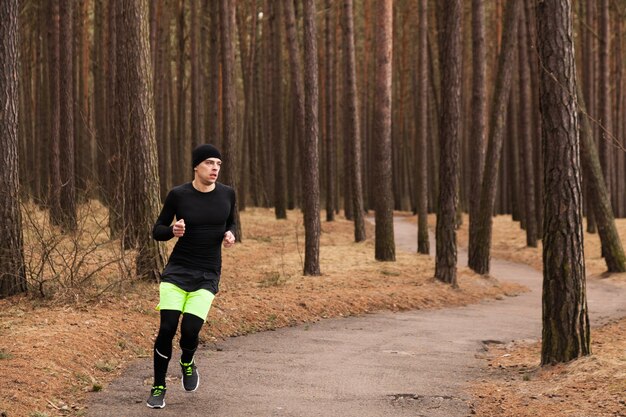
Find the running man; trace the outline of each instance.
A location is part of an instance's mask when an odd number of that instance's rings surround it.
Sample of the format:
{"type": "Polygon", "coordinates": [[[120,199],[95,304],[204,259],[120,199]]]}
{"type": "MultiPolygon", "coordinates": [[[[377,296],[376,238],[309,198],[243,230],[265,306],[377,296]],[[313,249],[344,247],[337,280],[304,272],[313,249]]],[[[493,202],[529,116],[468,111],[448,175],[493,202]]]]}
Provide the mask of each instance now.
{"type": "Polygon", "coordinates": [[[161,212],[153,228],[153,238],[162,242],[177,237],[177,242],[161,275],[159,308],[160,312],[160,325],[154,348],[154,382],[146,405],[151,408],[161,408],[165,407],[166,375],[172,352],[173,340],[182,314],[180,345],[182,352],[180,360],[183,388],[187,391],[195,391],[199,384],[199,376],[194,357],[198,342],[199,333],[206,318],[218,288],[221,270],[221,243],[227,248],[235,244],[235,193],[232,188],[217,182],[221,164],[221,153],[213,145],[203,144],[194,149],[192,155],[194,178],[192,182],[175,187],[168,193],[161,212]],[[177,221],[171,226],[175,216],[177,221]]]}

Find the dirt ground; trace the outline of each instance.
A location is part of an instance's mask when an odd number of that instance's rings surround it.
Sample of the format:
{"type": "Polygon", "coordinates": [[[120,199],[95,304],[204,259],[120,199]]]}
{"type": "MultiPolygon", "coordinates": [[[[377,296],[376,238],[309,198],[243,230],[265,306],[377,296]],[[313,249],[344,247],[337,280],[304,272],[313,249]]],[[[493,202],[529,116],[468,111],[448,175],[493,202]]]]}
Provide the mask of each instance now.
{"type": "MultiPolygon", "coordinates": [[[[301,214],[289,211],[288,220],[275,221],[272,210],[250,209],[242,213],[244,243],[224,252],[224,272],[220,293],[201,336],[203,344],[211,344],[222,338],[318,320],[322,318],[357,315],[373,311],[437,308],[469,304],[485,298],[499,298],[524,291],[519,286],[477,276],[465,268],[459,269],[460,290],[454,290],[433,280],[434,266],[430,257],[398,252],[396,263],[380,263],[373,260],[373,228],[368,226],[368,240],[360,244],[352,243],[352,224],[340,218],[334,223],[322,222],[321,277],[301,276],[304,240],[301,214]]],[[[87,392],[100,390],[134,359],[149,356],[158,320],[156,283],[120,282],[119,276],[110,271],[100,281],[100,286],[89,292],[65,290],[45,300],[22,296],[0,301],[0,415],[36,417],[85,414],[84,401],[87,392]],[[117,283],[102,293],[108,281],[117,283]]],[[[538,343],[529,343],[491,348],[488,355],[493,372],[474,386],[476,415],[487,416],[553,416],[557,415],[622,416],[626,407],[623,403],[626,319],[593,332],[594,356],[565,366],[543,369],[538,366],[538,343]],[[579,414],[564,414],[562,399],[579,414]]],[[[523,234],[509,216],[495,218],[493,256],[540,266],[541,249],[525,249],[523,234]]],[[[594,259],[593,236],[586,236],[587,265],[592,279],[601,279],[601,263],[594,259]]],[[[467,245],[467,217],[459,233],[459,245],[467,245]]],[[[622,239],[626,239],[626,222],[619,222],[622,239]]],[[[624,276],[608,278],[624,285],[624,276]]]]}

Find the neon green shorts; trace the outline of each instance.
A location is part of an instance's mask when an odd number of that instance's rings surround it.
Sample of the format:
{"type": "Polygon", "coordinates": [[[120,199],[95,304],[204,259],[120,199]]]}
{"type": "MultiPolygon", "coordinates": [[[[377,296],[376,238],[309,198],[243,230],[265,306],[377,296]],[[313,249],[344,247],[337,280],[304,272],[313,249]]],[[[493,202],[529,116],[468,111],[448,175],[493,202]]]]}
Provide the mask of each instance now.
{"type": "Polygon", "coordinates": [[[160,300],[157,310],[175,310],[184,313],[189,313],[201,318],[206,321],[211,305],[215,296],[210,291],[203,289],[191,292],[185,291],[172,283],[162,282],[159,288],[160,296],[160,300]]]}

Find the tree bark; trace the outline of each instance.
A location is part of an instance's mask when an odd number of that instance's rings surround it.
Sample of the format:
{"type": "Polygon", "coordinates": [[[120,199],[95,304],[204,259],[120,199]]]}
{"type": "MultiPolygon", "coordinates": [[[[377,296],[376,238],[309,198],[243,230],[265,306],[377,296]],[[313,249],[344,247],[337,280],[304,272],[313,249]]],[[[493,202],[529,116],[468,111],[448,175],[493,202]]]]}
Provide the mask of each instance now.
{"type": "Polygon", "coordinates": [[[120,44],[124,66],[118,69],[125,74],[120,77],[120,91],[126,92],[121,100],[126,115],[121,119],[122,136],[128,140],[129,147],[133,152],[132,158],[128,158],[127,172],[130,172],[132,188],[124,191],[134,208],[132,212],[132,218],[128,219],[133,222],[136,235],[133,239],[138,244],[138,252],[136,260],[136,275],[143,279],[157,281],[165,262],[165,246],[152,238],[152,226],[160,211],[160,200],[157,153],[153,100],[152,71],[149,37],[148,8],[148,0],[118,0],[118,17],[120,24],[120,44]]]}
{"type": "Polygon", "coordinates": [[[479,216],[480,204],[480,193],[482,182],[486,149],[486,56],[484,0],[472,0],[472,36],[473,54],[471,122],[470,185],[469,228],[469,235],[475,238],[476,230],[476,223],[479,216]]]}
{"type": "Polygon", "coordinates": [[[514,59],[513,55],[516,51],[517,33],[517,26],[522,3],[517,1],[507,3],[505,13],[504,32],[496,77],[496,82],[492,107],[486,158],[481,193],[479,218],[477,219],[474,240],[469,242],[469,257],[468,266],[473,270],[481,274],[489,274],[490,252],[492,232],[492,214],[494,209],[498,179],[498,170],[501,158],[508,101],[511,87],[514,59]]]}
{"type": "MultiPolygon", "coordinates": [[[[201,0],[191,0],[191,7],[190,41],[191,81],[191,129],[192,149],[199,145],[205,143],[203,104],[203,87],[201,69],[201,59],[202,51],[199,40],[200,36],[200,17],[202,14],[201,0]]],[[[189,158],[188,154],[184,157],[189,158]]]]}
{"type": "Polygon", "coordinates": [[[583,246],[581,177],[579,153],[577,105],[571,5],[570,0],[545,0],[537,4],[538,50],[543,67],[540,78],[543,149],[544,153],[544,172],[546,197],[544,201],[545,218],[543,248],[544,279],[543,288],[543,326],[541,364],[546,365],[566,362],[591,353],[590,336],[585,284],[585,266],[583,246]]]}
{"type": "Polygon", "coordinates": [[[361,170],[361,135],[356,77],[356,67],[353,12],[353,0],[343,0],[343,41],[345,49],[345,81],[346,113],[347,117],[345,121],[348,134],[346,140],[350,142],[351,163],[350,170],[352,189],[351,201],[353,209],[355,242],[365,241],[366,235],[364,221],[363,192],[361,170]]]}
{"type": "Polygon", "coordinates": [[[50,150],[49,199],[48,204],[51,222],[57,225],[61,225],[63,221],[61,202],[61,192],[62,184],[61,177],[60,142],[60,84],[59,65],[60,57],[59,32],[60,16],[58,0],[54,0],[49,3],[50,7],[48,41],[49,62],[50,114],[50,150]]]}
{"type": "Polygon", "coordinates": [[[2,235],[0,242],[0,299],[27,291],[20,206],[19,201],[20,186],[19,179],[18,130],[18,110],[19,106],[18,79],[18,62],[19,28],[18,19],[19,9],[18,0],[8,0],[0,2],[0,60],[0,117],[0,231],[2,235]]]}
{"type": "Polygon", "coordinates": [[[416,165],[417,173],[416,177],[417,195],[418,234],[417,238],[418,242],[417,252],[423,254],[430,254],[430,245],[428,229],[428,148],[427,144],[428,132],[428,39],[428,0],[419,0],[419,26],[417,83],[418,89],[416,93],[416,107],[417,115],[416,120],[417,128],[416,165]]]}
{"type": "Polygon", "coordinates": [[[274,184],[274,199],[275,215],[277,219],[287,219],[286,183],[285,144],[283,133],[283,100],[281,50],[282,52],[280,9],[278,2],[269,2],[269,37],[272,41],[269,43],[270,51],[270,58],[269,62],[270,66],[271,100],[273,110],[270,113],[270,138],[272,145],[272,149],[274,156],[273,162],[274,184]]]}
{"type": "Polygon", "coordinates": [[[593,137],[592,130],[585,107],[582,90],[578,84],[578,102],[580,126],[580,154],[585,177],[589,183],[589,192],[593,202],[594,216],[597,222],[598,233],[602,243],[604,258],[609,272],[626,272],[626,258],[616,226],[609,193],[603,178],[600,161],[593,137]]]}
{"type": "Polygon", "coordinates": [[[334,221],[335,198],[335,169],[334,162],[335,158],[334,115],[335,111],[334,106],[334,83],[332,71],[334,50],[334,27],[332,24],[333,8],[331,0],[325,0],[325,16],[324,20],[325,24],[324,28],[325,50],[324,68],[325,80],[325,92],[324,96],[325,100],[325,115],[324,138],[326,154],[325,162],[326,170],[326,221],[334,221]]]}
{"type": "MultiPolygon", "coordinates": [[[[289,65],[295,120],[295,134],[293,140],[297,149],[304,150],[305,115],[304,104],[304,88],[302,74],[302,64],[299,45],[297,37],[294,6],[293,2],[287,1],[283,3],[283,10],[289,58],[289,65]]],[[[303,166],[303,161],[301,157],[301,151],[298,154],[298,160],[295,165],[301,167],[303,166]]]]}
{"type": "Polygon", "coordinates": [[[535,189],[533,155],[532,128],[532,96],[530,80],[530,71],[528,63],[528,45],[530,44],[527,32],[526,14],[522,8],[520,17],[519,28],[519,75],[521,130],[520,145],[522,164],[522,171],[524,186],[524,195],[525,223],[527,246],[532,247],[537,247],[537,225],[535,205],[535,189]]]}
{"type": "MultiPolygon", "coordinates": [[[[230,185],[233,189],[238,190],[237,140],[237,136],[235,120],[236,114],[236,95],[234,79],[234,51],[232,43],[233,38],[232,33],[235,27],[234,22],[234,3],[228,0],[221,0],[220,5],[221,37],[222,65],[222,76],[223,106],[222,110],[223,130],[222,153],[224,164],[222,172],[222,178],[224,183],[230,185]]],[[[237,228],[235,235],[238,242],[242,242],[242,226],[240,220],[238,207],[235,207],[235,213],[237,228]]]]}
{"type": "Polygon", "coordinates": [[[457,283],[456,273],[457,253],[456,228],[456,215],[458,200],[457,192],[459,171],[459,139],[461,127],[461,59],[462,46],[461,42],[462,30],[462,6],[460,0],[446,0],[444,4],[444,34],[441,55],[441,66],[442,70],[441,89],[442,94],[440,132],[440,161],[439,172],[440,184],[436,231],[436,263],[435,278],[456,287],[457,283]]]}
{"type": "Polygon", "coordinates": [[[316,14],[315,0],[304,0],[303,14],[304,18],[304,88],[305,101],[304,106],[305,121],[302,172],[304,195],[305,250],[304,275],[321,275],[319,260],[319,244],[321,229],[320,219],[319,184],[319,164],[318,143],[319,139],[318,124],[318,68],[316,14]]]}
{"type": "Polygon", "coordinates": [[[210,0],[210,32],[209,55],[209,76],[208,117],[207,130],[209,142],[218,147],[222,146],[220,136],[221,127],[219,111],[220,97],[221,97],[220,90],[220,33],[219,2],[215,0],[210,0]]]}
{"type": "Polygon", "coordinates": [[[381,261],[395,261],[395,246],[393,222],[393,196],[391,146],[391,106],[392,68],[393,0],[381,0],[376,3],[375,34],[376,65],[375,74],[376,79],[374,100],[375,104],[373,125],[374,157],[374,163],[373,168],[376,173],[374,180],[375,212],[375,259],[381,261]]]}
{"type": "Polygon", "coordinates": [[[59,67],[60,85],[60,122],[59,126],[60,168],[60,175],[61,185],[60,194],[61,220],[60,224],[65,231],[74,231],[77,226],[76,197],[75,162],[74,153],[75,149],[74,142],[74,84],[74,73],[72,63],[73,50],[72,45],[73,35],[72,0],[59,0],[60,8],[59,40],[60,50],[64,51],[60,55],[59,67]]]}
{"type": "Polygon", "coordinates": [[[609,193],[611,194],[612,185],[611,180],[611,172],[612,168],[610,151],[612,139],[611,95],[609,54],[610,48],[610,33],[609,0],[601,0],[597,3],[599,14],[598,40],[599,42],[599,62],[598,109],[598,118],[600,126],[599,143],[599,154],[605,182],[609,193]]]}

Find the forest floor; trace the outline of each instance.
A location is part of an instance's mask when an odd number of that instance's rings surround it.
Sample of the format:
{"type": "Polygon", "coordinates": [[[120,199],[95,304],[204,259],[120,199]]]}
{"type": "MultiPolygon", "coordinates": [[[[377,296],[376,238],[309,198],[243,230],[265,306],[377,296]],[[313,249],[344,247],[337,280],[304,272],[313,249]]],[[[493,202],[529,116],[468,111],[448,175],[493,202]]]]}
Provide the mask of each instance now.
{"type": "MultiPolygon", "coordinates": [[[[398,251],[396,263],[380,263],[373,260],[373,228],[368,225],[368,240],[360,244],[353,243],[352,223],[339,218],[333,223],[322,222],[321,261],[323,277],[305,277],[301,275],[304,239],[302,220],[299,212],[288,212],[289,220],[275,221],[272,210],[250,209],[241,213],[245,242],[224,253],[224,274],[220,293],[201,336],[203,345],[214,345],[223,338],[315,321],[325,318],[358,315],[381,310],[396,311],[460,306],[478,302],[483,299],[513,296],[525,290],[518,285],[480,277],[465,268],[459,270],[459,291],[433,281],[434,265],[430,257],[398,251]]],[[[159,316],[154,308],[157,302],[157,284],[123,282],[110,271],[94,288],[78,290],[66,288],[43,300],[32,296],[22,296],[0,301],[0,415],[35,417],[59,415],[86,415],[85,400],[88,392],[100,390],[121,373],[128,363],[138,358],[149,358],[159,316]]],[[[591,408],[590,416],[621,416],[626,408],[620,395],[624,389],[624,362],[626,321],[622,320],[594,330],[594,356],[571,364],[543,369],[538,366],[538,343],[526,343],[490,347],[488,359],[494,371],[473,386],[476,398],[474,409],[477,415],[519,416],[526,415],[546,416],[565,415],[549,411],[556,408],[563,413],[562,399],[573,409],[583,410],[591,408]]],[[[510,218],[500,216],[494,225],[493,256],[540,266],[541,249],[525,249],[523,234],[510,218]]],[[[587,235],[585,240],[590,279],[609,279],[621,285],[626,282],[623,276],[601,277],[602,264],[594,259],[593,236],[587,235]]],[[[466,242],[467,218],[459,233],[459,244],[466,242]]],[[[626,222],[619,221],[622,240],[626,239],[626,222]]]]}
{"type": "MultiPolygon", "coordinates": [[[[592,320],[591,342],[592,355],[563,365],[540,367],[541,341],[523,340],[501,345],[489,345],[487,356],[489,370],[488,377],[473,384],[473,391],[476,397],[475,410],[477,415],[510,417],[523,416],[583,416],[588,417],[615,416],[626,417],[626,318],[611,320],[596,329],[592,320]]],[[[542,266],[542,249],[540,240],[537,248],[526,247],[526,234],[510,216],[498,216],[494,218],[492,257],[529,265],[541,272],[542,266]]],[[[598,234],[585,233],[584,240],[587,281],[603,281],[626,289],[626,274],[607,274],[598,234]]],[[[467,215],[458,236],[460,246],[467,247],[468,238],[467,215]]],[[[622,242],[626,242],[626,219],[617,219],[617,225],[622,242]]]]}

